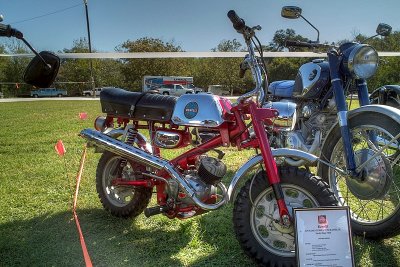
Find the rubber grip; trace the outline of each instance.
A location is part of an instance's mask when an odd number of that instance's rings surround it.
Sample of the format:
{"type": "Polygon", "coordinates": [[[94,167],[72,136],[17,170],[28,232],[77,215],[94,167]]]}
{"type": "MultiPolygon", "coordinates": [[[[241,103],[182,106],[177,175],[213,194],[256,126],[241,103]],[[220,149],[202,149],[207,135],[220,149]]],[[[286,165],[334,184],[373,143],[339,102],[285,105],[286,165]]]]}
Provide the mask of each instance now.
{"type": "Polygon", "coordinates": [[[227,14],[228,17],[231,21],[233,25],[234,29],[237,29],[235,30],[240,31],[244,29],[246,25],[245,24],[244,20],[239,17],[234,10],[230,10],[227,14]]]}
{"type": "Polygon", "coordinates": [[[0,36],[11,37],[12,35],[12,31],[10,30],[12,30],[10,25],[0,24],[0,36]]]}
{"type": "Polygon", "coordinates": [[[19,31],[13,28],[9,25],[1,24],[0,22],[0,36],[11,37],[15,37],[19,39],[23,38],[23,34],[19,31]]]}

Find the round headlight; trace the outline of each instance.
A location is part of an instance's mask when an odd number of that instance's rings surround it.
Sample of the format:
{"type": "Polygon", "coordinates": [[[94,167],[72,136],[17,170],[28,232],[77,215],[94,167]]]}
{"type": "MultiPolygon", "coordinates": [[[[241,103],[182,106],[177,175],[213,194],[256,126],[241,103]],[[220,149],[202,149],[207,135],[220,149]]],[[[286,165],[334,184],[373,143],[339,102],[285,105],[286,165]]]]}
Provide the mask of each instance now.
{"type": "Polygon", "coordinates": [[[379,59],[378,54],[374,48],[368,45],[362,44],[357,44],[352,50],[349,55],[348,62],[348,69],[352,75],[356,78],[365,79],[369,78],[375,74],[377,70],[379,59]]]}

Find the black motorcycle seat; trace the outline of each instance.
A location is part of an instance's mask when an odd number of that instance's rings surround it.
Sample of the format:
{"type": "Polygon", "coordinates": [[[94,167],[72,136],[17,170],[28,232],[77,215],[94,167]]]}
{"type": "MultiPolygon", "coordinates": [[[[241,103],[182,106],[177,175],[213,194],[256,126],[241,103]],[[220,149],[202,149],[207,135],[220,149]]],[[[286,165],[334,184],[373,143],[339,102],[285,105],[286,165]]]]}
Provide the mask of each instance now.
{"type": "MultiPolygon", "coordinates": [[[[103,102],[108,102],[117,104],[122,105],[126,105],[130,107],[131,105],[135,106],[137,102],[142,96],[143,93],[139,92],[132,92],[119,88],[111,87],[109,88],[103,88],[100,93],[100,100],[103,104],[103,102]]],[[[102,110],[105,112],[107,111],[102,110]]]]}
{"type": "Polygon", "coordinates": [[[294,85],[295,81],[293,80],[284,80],[280,81],[276,81],[269,84],[268,91],[271,94],[275,96],[282,97],[292,97],[293,95],[294,85]]]}
{"type": "Polygon", "coordinates": [[[125,117],[136,120],[156,121],[165,122],[170,121],[175,105],[177,97],[172,96],[148,93],[132,92],[119,88],[104,88],[100,94],[100,99],[103,112],[116,117],[125,117]]]}

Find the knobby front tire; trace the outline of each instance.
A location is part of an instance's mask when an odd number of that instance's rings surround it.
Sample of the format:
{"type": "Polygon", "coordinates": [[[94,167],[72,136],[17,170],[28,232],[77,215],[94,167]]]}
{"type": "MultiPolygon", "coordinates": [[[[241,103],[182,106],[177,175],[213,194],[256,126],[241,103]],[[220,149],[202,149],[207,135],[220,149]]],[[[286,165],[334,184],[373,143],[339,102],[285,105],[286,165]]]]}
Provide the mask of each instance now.
{"type": "MultiPolygon", "coordinates": [[[[233,219],[234,229],[238,240],[242,248],[246,254],[259,264],[263,266],[296,266],[295,250],[294,221],[290,228],[285,228],[277,221],[272,219],[273,215],[277,212],[276,202],[272,188],[269,185],[265,171],[261,171],[256,174],[253,181],[249,180],[241,189],[234,203],[233,219]]],[[[299,169],[294,167],[281,167],[279,171],[283,191],[288,209],[295,207],[307,207],[332,206],[336,205],[337,201],[329,187],[321,178],[315,176],[303,169],[299,169]]]]}

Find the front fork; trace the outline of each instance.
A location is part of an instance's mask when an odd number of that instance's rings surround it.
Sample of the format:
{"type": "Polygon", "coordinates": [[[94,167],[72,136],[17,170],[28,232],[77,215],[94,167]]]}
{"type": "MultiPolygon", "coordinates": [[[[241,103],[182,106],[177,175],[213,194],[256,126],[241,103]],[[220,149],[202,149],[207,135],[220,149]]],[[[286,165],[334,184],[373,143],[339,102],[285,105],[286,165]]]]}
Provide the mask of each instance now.
{"type": "Polygon", "coordinates": [[[284,200],[284,196],[282,188],[280,182],[280,178],[278,174],[277,166],[272,154],[267,135],[265,130],[264,121],[265,119],[275,117],[277,111],[269,109],[262,108],[258,108],[254,102],[251,102],[249,107],[255,133],[259,141],[259,145],[264,162],[268,179],[268,181],[272,188],[276,199],[279,211],[281,221],[284,225],[289,226],[290,224],[290,218],[289,214],[288,209],[284,200]]]}
{"type": "MultiPolygon", "coordinates": [[[[330,67],[331,81],[333,89],[335,100],[337,107],[337,115],[341,133],[345,156],[347,169],[348,173],[353,177],[358,177],[361,175],[356,170],[356,165],[354,152],[352,144],[352,135],[349,128],[348,123],[347,115],[348,111],[343,87],[339,72],[341,58],[336,51],[329,51],[328,54],[328,59],[330,67]]],[[[358,95],[360,103],[360,106],[368,105],[369,103],[368,90],[366,81],[363,79],[357,79],[356,84],[358,91],[358,95]]],[[[372,135],[371,139],[375,139],[372,135]]]]}

